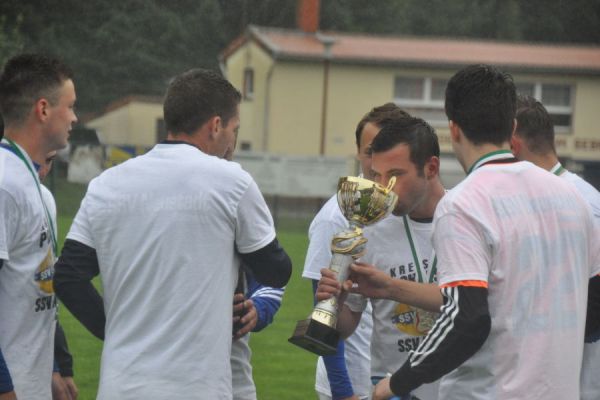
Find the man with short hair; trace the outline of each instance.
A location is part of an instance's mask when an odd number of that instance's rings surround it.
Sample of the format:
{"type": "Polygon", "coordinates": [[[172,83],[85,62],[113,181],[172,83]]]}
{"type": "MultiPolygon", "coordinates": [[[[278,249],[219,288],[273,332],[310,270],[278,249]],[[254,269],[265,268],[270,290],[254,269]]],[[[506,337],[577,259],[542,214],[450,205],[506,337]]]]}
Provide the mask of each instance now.
{"type": "MultiPolygon", "coordinates": [[[[596,221],[600,224],[600,193],[594,187],[577,175],[565,169],[560,162],[556,153],[554,127],[550,116],[544,106],[532,96],[518,96],[516,113],[517,127],[511,139],[511,147],[516,159],[529,161],[572,183],[583,197],[587,200],[592,209],[596,221]]],[[[581,400],[595,400],[600,398],[600,381],[597,377],[597,369],[600,364],[600,342],[592,343],[594,334],[587,329],[584,347],[581,375],[581,400]]],[[[596,276],[591,280],[588,300],[590,304],[599,299],[593,299],[593,294],[598,292],[597,288],[600,283],[600,276],[596,276]]]]}
{"type": "MultiPolygon", "coordinates": [[[[440,399],[575,399],[579,397],[579,380],[585,323],[588,280],[600,272],[600,248],[594,240],[598,233],[586,202],[569,183],[527,162],[519,162],[511,155],[509,143],[515,127],[516,93],[512,79],[489,65],[473,65],[460,70],[450,79],[446,91],[445,107],[455,154],[468,176],[438,203],[433,223],[433,243],[438,260],[438,278],[443,297],[441,315],[425,339],[396,373],[379,384],[373,399],[378,400],[408,393],[424,383],[443,377],[440,384],[440,399]],[[569,343],[569,352],[564,351],[564,343],[569,343]]],[[[394,291],[387,287],[383,294],[395,299],[394,291]]]]}
{"type": "Polygon", "coordinates": [[[25,54],[9,59],[0,77],[0,110],[4,123],[4,136],[0,145],[0,347],[5,363],[0,356],[0,399],[51,399],[51,384],[56,301],[52,284],[54,271],[53,264],[57,249],[52,221],[42,195],[37,170],[49,152],[66,147],[70,129],[77,119],[73,109],[76,98],[72,71],[58,59],[34,54],[25,54]]]}
{"type": "Polygon", "coordinates": [[[193,69],[178,76],[169,84],[164,101],[164,114],[168,137],[149,152],[107,170],[91,182],[72,225],[56,268],[55,284],[58,295],[70,311],[95,335],[104,340],[98,399],[188,399],[197,398],[232,399],[230,357],[234,291],[240,262],[244,262],[259,282],[276,287],[285,286],[291,274],[291,261],[277,241],[271,215],[255,182],[239,165],[222,159],[232,150],[239,125],[239,92],[221,76],[205,70],[193,69]],[[90,281],[101,273],[104,298],[102,299],[90,281]]]}
{"type": "MultiPolygon", "coordinates": [[[[437,204],[444,195],[445,191],[439,177],[439,145],[434,129],[421,119],[407,116],[385,125],[371,143],[372,157],[371,168],[376,182],[386,186],[393,176],[396,180],[393,190],[398,196],[398,201],[392,215],[364,230],[367,252],[360,260],[360,264],[352,266],[352,275],[357,268],[382,275],[386,278],[399,283],[416,284],[426,284],[435,290],[436,274],[436,260],[430,241],[432,219],[437,204]]],[[[343,305],[338,319],[337,328],[344,337],[353,331],[369,301],[373,308],[373,333],[371,341],[371,377],[374,384],[399,368],[406,359],[410,351],[418,346],[438,315],[430,312],[379,296],[374,292],[362,292],[348,296],[344,303],[345,296],[350,287],[346,286],[339,301],[343,305]]],[[[341,288],[333,272],[323,268],[316,299],[322,300],[339,293],[341,288]]],[[[422,400],[437,400],[437,381],[418,390],[411,394],[422,400]]]]}
{"type": "MultiPolygon", "coordinates": [[[[371,308],[369,304],[355,330],[348,338],[339,342],[337,355],[319,357],[316,371],[315,388],[320,400],[355,398],[364,399],[369,397],[371,389],[370,374],[370,348],[372,325],[371,308]]],[[[302,276],[313,281],[313,295],[321,275],[320,270],[331,263],[331,240],[334,235],[348,228],[348,222],[341,212],[337,200],[337,195],[333,195],[325,204],[314,218],[309,228],[309,244],[302,276]]],[[[371,179],[371,142],[382,127],[394,121],[409,115],[393,103],[386,103],[371,110],[358,122],[355,134],[357,153],[356,157],[359,162],[362,175],[366,178],[371,179]]]]}

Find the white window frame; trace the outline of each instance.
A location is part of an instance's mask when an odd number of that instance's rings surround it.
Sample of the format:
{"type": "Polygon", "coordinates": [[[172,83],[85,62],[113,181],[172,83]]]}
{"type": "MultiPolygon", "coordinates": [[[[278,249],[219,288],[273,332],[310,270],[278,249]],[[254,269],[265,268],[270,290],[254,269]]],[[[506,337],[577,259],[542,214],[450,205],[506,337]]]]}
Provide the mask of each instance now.
{"type": "Polygon", "coordinates": [[[255,84],[254,79],[255,79],[254,75],[255,75],[253,67],[246,67],[243,71],[243,96],[244,100],[254,100],[254,90],[255,84]]]}
{"type": "Polygon", "coordinates": [[[533,97],[542,103],[548,112],[550,114],[571,115],[571,122],[570,126],[558,125],[554,126],[556,133],[569,133],[573,131],[574,113],[573,106],[575,90],[575,85],[569,83],[555,82],[538,82],[524,81],[518,83],[525,85],[533,85],[533,97]],[[569,87],[570,95],[570,106],[554,106],[543,103],[542,98],[542,89],[544,85],[560,85],[569,87]]]}
{"type": "MultiPolygon", "coordinates": [[[[444,112],[444,100],[432,100],[432,82],[436,79],[445,79],[447,78],[415,76],[403,75],[399,74],[394,77],[394,103],[410,112],[410,109],[417,109],[417,114],[419,109],[424,109],[444,112]],[[398,97],[396,95],[396,78],[423,80],[423,91],[421,100],[410,99],[398,97]]],[[[445,118],[438,120],[428,120],[427,122],[434,126],[447,126],[447,119],[445,118]]]]}

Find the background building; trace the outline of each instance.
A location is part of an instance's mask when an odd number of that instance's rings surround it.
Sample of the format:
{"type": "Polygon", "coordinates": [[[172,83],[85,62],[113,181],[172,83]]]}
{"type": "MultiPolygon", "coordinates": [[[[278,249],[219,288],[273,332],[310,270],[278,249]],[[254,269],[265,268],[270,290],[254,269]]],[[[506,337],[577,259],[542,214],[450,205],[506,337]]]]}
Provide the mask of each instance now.
{"type": "Polygon", "coordinates": [[[453,156],[444,108],[444,93],[447,80],[459,69],[469,64],[484,63],[495,65],[512,75],[520,93],[533,95],[545,105],[554,119],[557,135],[557,151],[568,167],[583,175],[598,187],[600,183],[600,135],[598,115],[600,108],[600,47],[546,45],[469,40],[393,37],[318,31],[318,8],[307,7],[299,16],[299,28],[295,30],[252,26],[224,50],[220,58],[222,69],[228,78],[244,94],[241,109],[242,124],[238,144],[240,150],[290,155],[347,156],[355,152],[354,131],[357,121],[373,106],[393,101],[414,115],[422,117],[437,129],[443,154],[442,167],[448,185],[453,185],[461,176],[453,156]]]}

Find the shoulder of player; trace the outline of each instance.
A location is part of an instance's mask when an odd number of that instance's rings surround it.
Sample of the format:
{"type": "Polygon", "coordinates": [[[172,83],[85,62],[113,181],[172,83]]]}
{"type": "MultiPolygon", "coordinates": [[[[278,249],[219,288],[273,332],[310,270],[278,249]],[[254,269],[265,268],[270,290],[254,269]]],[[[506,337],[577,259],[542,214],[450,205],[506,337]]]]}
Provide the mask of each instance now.
{"type": "Polygon", "coordinates": [[[337,202],[337,196],[334,195],[323,205],[312,221],[309,228],[309,233],[322,227],[326,227],[337,231],[345,229],[348,225],[348,223],[341,211],[337,202]]]}
{"type": "Polygon", "coordinates": [[[600,193],[595,187],[578,175],[574,173],[568,171],[563,175],[565,180],[573,184],[580,193],[589,201],[600,205],[600,193]]]}
{"type": "Polygon", "coordinates": [[[0,159],[0,189],[7,195],[14,199],[18,204],[22,204],[35,193],[37,197],[37,191],[36,184],[32,175],[23,162],[11,153],[7,152],[1,152],[0,159]],[[8,156],[2,153],[8,153],[8,156]]]}

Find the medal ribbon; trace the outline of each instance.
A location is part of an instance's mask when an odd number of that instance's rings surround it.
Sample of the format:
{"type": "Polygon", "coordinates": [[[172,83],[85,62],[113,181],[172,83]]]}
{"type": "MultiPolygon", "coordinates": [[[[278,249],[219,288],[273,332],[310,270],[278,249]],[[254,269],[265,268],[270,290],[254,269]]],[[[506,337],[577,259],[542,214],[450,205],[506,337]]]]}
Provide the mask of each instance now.
{"type": "Polygon", "coordinates": [[[482,157],[481,157],[471,166],[467,172],[467,176],[476,169],[480,167],[485,164],[490,163],[494,161],[503,160],[513,159],[515,161],[513,154],[510,150],[499,150],[484,154],[482,157]]]}
{"type": "Polygon", "coordinates": [[[51,217],[47,207],[44,201],[43,196],[41,192],[39,180],[38,175],[34,172],[32,167],[18,146],[14,142],[7,138],[4,138],[8,143],[10,147],[2,146],[17,155],[24,163],[31,174],[36,184],[36,188],[37,188],[40,199],[44,208],[47,219],[50,229],[50,234],[54,256],[57,256],[57,240],[54,233],[54,225],[51,217]]]}
{"type": "Polygon", "coordinates": [[[552,173],[558,176],[559,176],[565,172],[566,170],[561,164],[559,161],[550,171],[552,173]]]}
{"type": "Polygon", "coordinates": [[[409,242],[414,261],[417,268],[417,271],[419,282],[426,283],[432,283],[436,274],[437,264],[437,256],[432,251],[433,257],[433,262],[428,272],[425,268],[421,268],[421,264],[419,260],[418,253],[415,241],[414,241],[411,233],[407,216],[403,216],[403,220],[406,232],[409,242]],[[422,276],[425,275],[425,277],[422,276]]]}

